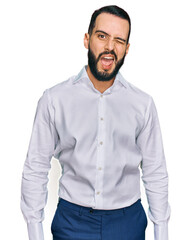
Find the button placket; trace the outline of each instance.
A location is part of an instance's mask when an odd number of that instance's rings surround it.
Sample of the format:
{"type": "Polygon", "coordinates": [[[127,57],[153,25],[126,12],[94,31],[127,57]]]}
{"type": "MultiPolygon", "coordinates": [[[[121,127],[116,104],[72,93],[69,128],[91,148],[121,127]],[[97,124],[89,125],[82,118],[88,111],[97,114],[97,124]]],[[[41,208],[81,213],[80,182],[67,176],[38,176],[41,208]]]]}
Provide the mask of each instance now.
{"type": "Polygon", "coordinates": [[[105,137],[104,124],[104,101],[105,96],[104,96],[101,94],[98,101],[98,133],[97,138],[98,142],[97,149],[97,165],[96,178],[95,191],[95,195],[96,207],[97,207],[101,208],[103,204],[103,200],[101,195],[103,190],[103,177],[104,159],[104,141],[105,137]]]}

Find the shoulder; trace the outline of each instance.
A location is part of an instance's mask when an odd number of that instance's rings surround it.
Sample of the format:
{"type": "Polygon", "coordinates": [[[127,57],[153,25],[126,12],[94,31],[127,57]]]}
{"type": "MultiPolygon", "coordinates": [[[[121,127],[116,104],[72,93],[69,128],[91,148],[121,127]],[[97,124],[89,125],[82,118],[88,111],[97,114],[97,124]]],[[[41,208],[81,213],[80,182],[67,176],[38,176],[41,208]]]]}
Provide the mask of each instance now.
{"type": "Polygon", "coordinates": [[[125,79],[121,73],[119,71],[118,77],[119,81],[125,86],[125,94],[128,99],[132,99],[132,101],[139,102],[139,101],[143,102],[147,101],[146,102],[150,101],[151,97],[152,98],[150,94],[138,87],[129,81],[125,79]]]}
{"type": "Polygon", "coordinates": [[[76,77],[75,75],[73,76],[72,76],[65,80],[56,84],[49,88],[45,89],[46,94],[47,94],[50,101],[58,99],[64,97],[62,96],[67,96],[69,93],[70,95],[73,88],[73,82],[76,77]]]}
{"type": "Polygon", "coordinates": [[[138,87],[131,83],[132,82],[127,81],[128,90],[132,95],[139,96],[141,98],[150,98],[151,96],[149,93],[138,87]]]}
{"type": "Polygon", "coordinates": [[[130,82],[126,80],[125,79],[126,83],[126,94],[127,98],[131,99],[135,104],[141,105],[146,107],[150,105],[153,100],[152,96],[147,92],[140,88],[130,82]]]}
{"type": "Polygon", "coordinates": [[[58,83],[55,85],[47,89],[51,95],[58,94],[60,92],[65,91],[69,88],[72,87],[73,83],[73,79],[74,80],[76,76],[72,76],[66,80],[63,81],[58,83]]]}

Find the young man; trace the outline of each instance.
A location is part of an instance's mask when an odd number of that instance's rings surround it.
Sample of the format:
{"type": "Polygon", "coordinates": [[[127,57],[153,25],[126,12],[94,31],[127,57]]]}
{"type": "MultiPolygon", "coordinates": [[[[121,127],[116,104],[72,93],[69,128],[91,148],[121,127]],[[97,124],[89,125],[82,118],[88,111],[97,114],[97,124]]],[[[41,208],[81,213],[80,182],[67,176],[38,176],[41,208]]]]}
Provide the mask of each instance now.
{"type": "Polygon", "coordinates": [[[106,6],[94,12],[92,16],[88,32],[84,38],[84,44],[88,51],[88,65],[84,67],[78,75],[45,90],[38,103],[28,151],[23,170],[21,208],[27,223],[30,240],[43,240],[43,233],[42,222],[44,218],[44,209],[47,199],[47,191],[48,173],[52,156],[58,159],[63,169],[59,190],[59,200],[51,227],[54,240],[144,240],[147,223],[147,218],[141,202],[140,189],[140,167],[142,171],[142,178],[145,188],[149,206],[148,214],[154,225],[155,240],[168,240],[168,222],[170,214],[170,207],[168,201],[168,177],[159,122],[155,105],[152,97],[125,80],[119,71],[129,50],[129,39],[131,27],[131,22],[128,14],[122,9],[116,6],[106,6]]]}

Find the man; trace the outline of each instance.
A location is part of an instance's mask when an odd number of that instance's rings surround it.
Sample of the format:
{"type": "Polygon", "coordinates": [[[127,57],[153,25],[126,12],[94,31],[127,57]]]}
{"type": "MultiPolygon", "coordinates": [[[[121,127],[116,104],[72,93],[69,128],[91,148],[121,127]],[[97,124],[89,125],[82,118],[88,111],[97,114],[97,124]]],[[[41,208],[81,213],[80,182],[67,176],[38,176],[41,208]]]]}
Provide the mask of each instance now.
{"type": "Polygon", "coordinates": [[[157,111],[152,97],[125,80],[122,75],[118,72],[124,61],[129,49],[129,39],[131,27],[131,22],[128,14],[122,9],[116,6],[106,6],[94,12],[92,16],[88,31],[84,38],[84,44],[88,51],[88,66],[84,67],[78,75],[45,90],[38,103],[28,151],[23,170],[21,208],[27,223],[30,240],[43,240],[42,222],[44,218],[44,209],[47,199],[47,191],[48,173],[52,156],[58,159],[63,169],[59,190],[59,200],[51,227],[54,240],[136,240],[145,240],[145,230],[147,226],[147,218],[141,202],[140,193],[140,167],[142,171],[142,178],[145,188],[149,206],[148,214],[154,225],[155,240],[168,240],[168,222],[170,214],[170,207],[168,201],[168,177],[157,111]]]}

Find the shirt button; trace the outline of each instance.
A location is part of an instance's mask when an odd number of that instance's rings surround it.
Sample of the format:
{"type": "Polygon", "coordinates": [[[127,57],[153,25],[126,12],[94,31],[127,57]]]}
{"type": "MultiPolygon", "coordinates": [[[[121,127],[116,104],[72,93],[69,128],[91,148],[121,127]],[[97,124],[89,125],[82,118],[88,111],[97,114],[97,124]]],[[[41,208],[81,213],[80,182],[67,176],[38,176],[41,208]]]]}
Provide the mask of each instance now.
{"type": "Polygon", "coordinates": [[[101,145],[104,143],[101,141],[100,144],[101,145]]]}
{"type": "Polygon", "coordinates": [[[100,167],[97,169],[102,170],[102,168],[100,167]]]}
{"type": "Polygon", "coordinates": [[[97,194],[98,195],[101,193],[98,191],[97,194]]]}
{"type": "Polygon", "coordinates": [[[104,95],[100,95],[101,99],[103,96],[104,95]]]}
{"type": "Polygon", "coordinates": [[[101,120],[103,120],[102,116],[100,119],[101,120]]]}

